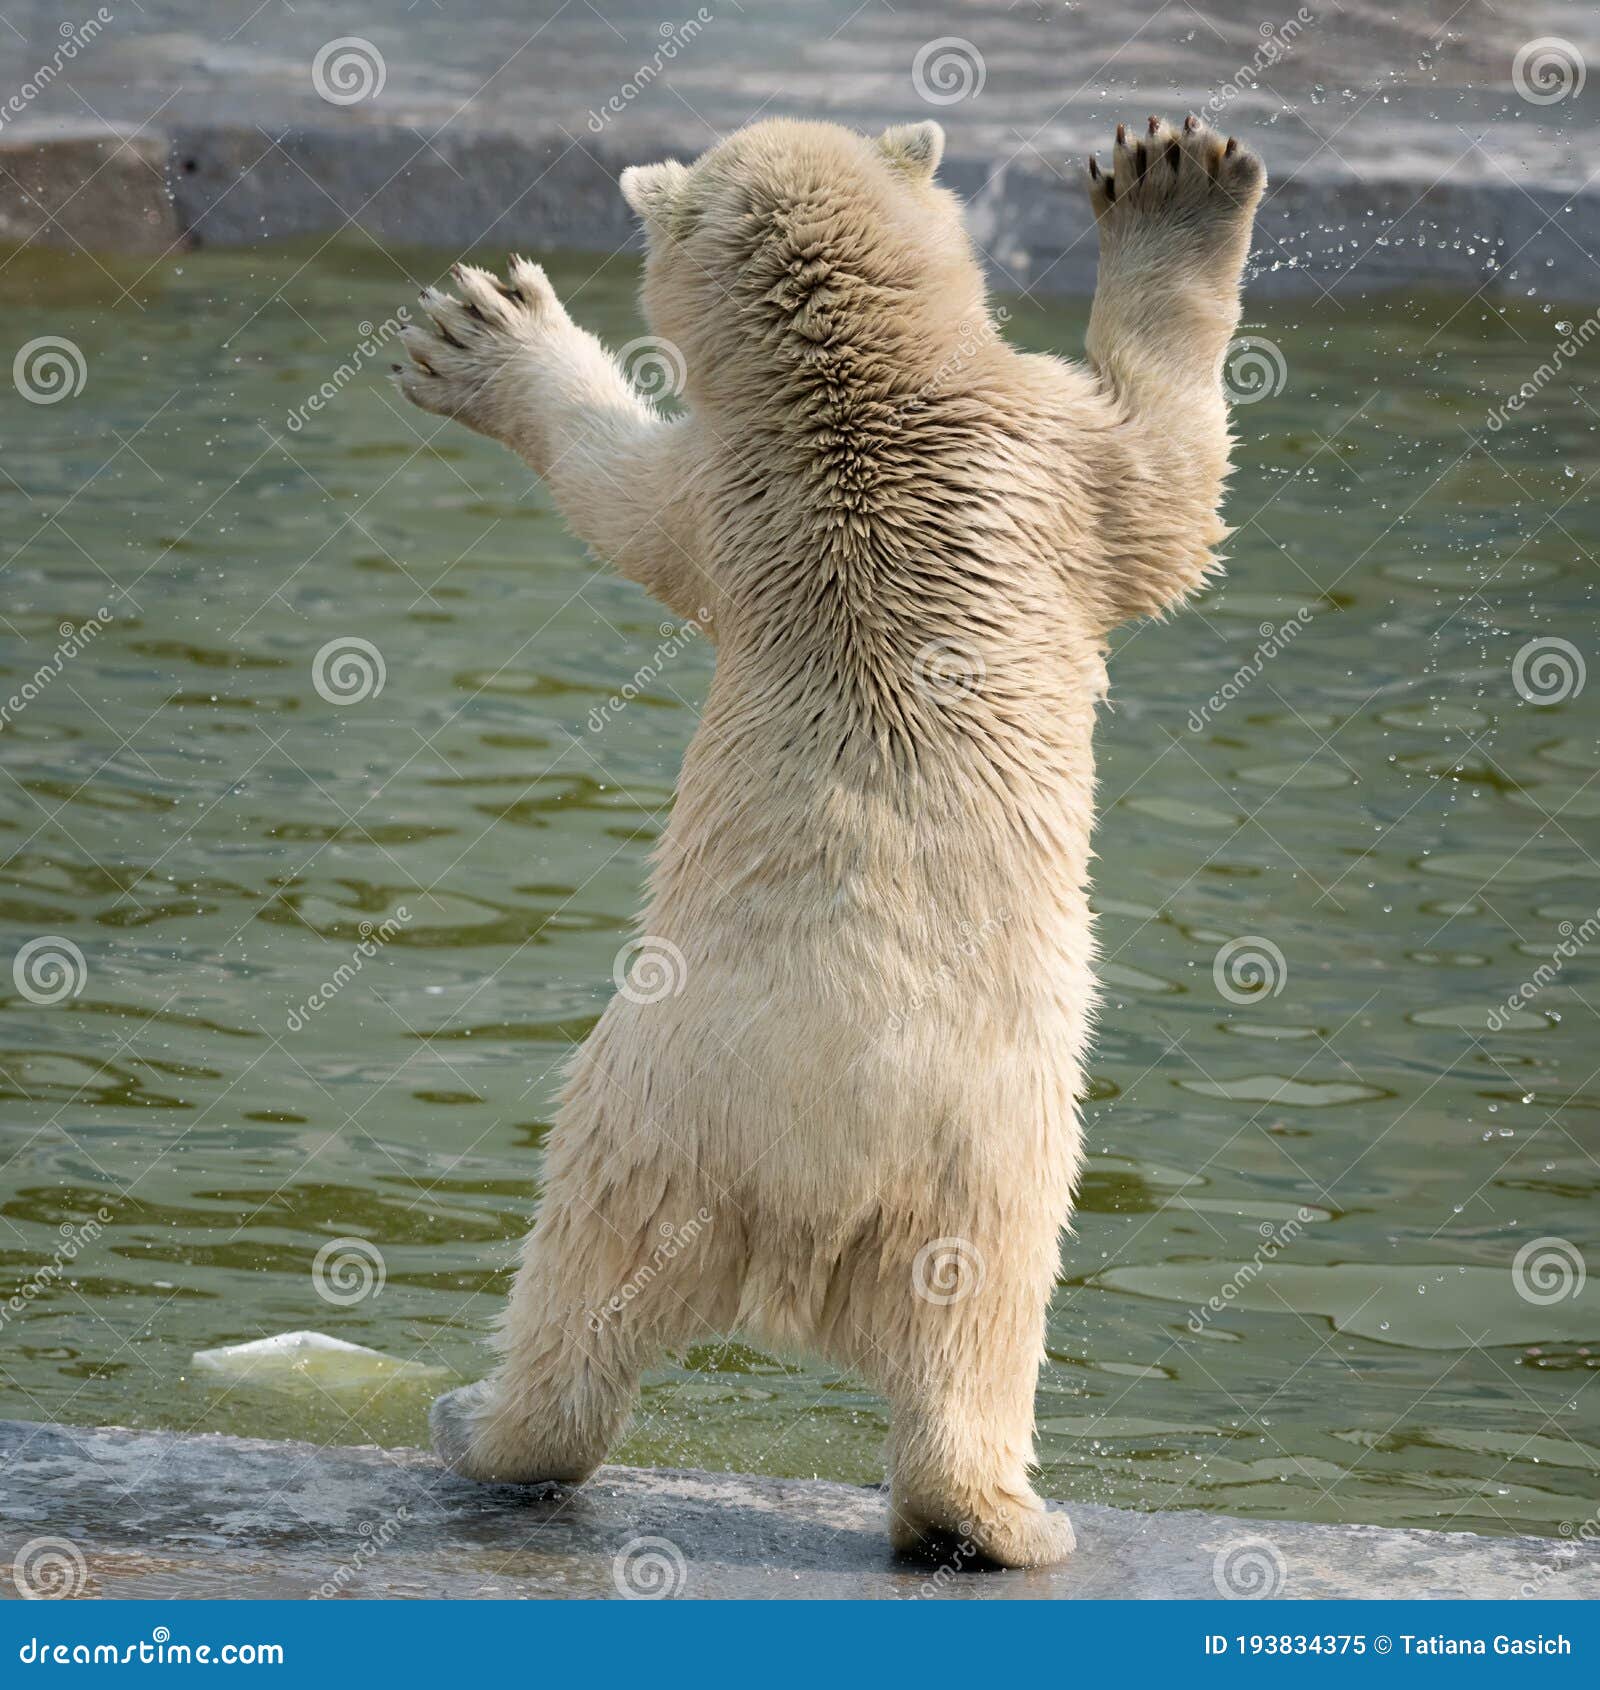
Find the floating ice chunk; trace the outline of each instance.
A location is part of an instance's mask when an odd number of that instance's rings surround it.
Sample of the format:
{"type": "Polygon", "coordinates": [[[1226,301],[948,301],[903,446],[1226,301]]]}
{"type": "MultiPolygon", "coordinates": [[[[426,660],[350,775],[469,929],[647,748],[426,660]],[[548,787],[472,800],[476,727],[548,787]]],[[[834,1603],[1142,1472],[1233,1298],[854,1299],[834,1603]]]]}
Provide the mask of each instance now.
{"type": "Polygon", "coordinates": [[[448,1370],[412,1360],[398,1360],[371,1349],[310,1330],[278,1334],[250,1342],[199,1351],[192,1356],[192,1364],[200,1371],[238,1382],[247,1382],[282,1389],[375,1386],[392,1380],[432,1378],[442,1375],[448,1370]]]}

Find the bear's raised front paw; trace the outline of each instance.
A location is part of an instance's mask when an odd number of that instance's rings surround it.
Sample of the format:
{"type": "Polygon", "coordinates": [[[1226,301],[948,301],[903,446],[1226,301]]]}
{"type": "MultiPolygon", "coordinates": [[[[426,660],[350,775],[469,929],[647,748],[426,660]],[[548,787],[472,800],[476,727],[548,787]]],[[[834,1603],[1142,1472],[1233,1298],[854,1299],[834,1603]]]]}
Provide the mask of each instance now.
{"type": "Polygon", "coordinates": [[[462,298],[429,287],[419,295],[426,322],[408,324],[401,337],[412,364],[395,367],[397,382],[405,396],[424,410],[460,421],[484,433],[499,436],[518,422],[518,383],[545,337],[571,324],[541,267],[521,258],[512,258],[506,283],[474,265],[455,264],[450,272],[462,298]]]}
{"type": "Polygon", "coordinates": [[[988,1564],[1008,1568],[1028,1568],[1052,1565],[1067,1560],[1076,1550],[1076,1536],[1067,1513],[1058,1507],[1041,1502],[1033,1506],[1012,1506],[947,1525],[930,1524],[898,1506],[891,1508],[891,1543],[896,1552],[919,1560],[959,1568],[988,1564]]]}
{"type": "Polygon", "coordinates": [[[1111,172],[1102,171],[1095,156],[1089,158],[1090,199],[1103,239],[1150,228],[1154,222],[1167,222],[1174,231],[1203,235],[1208,229],[1229,228],[1250,220],[1265,186],[1266,174],[1259,156],[1230,137],[1225,140],[1191,114],[1180,131],[1151,115],[1145,135],[1130,138],[1125,125],[1118,124],[1111,172]]]}

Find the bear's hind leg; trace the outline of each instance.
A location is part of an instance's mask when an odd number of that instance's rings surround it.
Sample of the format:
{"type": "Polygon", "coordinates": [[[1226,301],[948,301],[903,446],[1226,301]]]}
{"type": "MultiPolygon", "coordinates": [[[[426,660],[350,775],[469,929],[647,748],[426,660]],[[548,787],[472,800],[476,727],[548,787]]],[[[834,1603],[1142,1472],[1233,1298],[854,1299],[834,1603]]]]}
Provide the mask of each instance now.
{"type": "Polygon", "coordinates": [[[880,1383],[891,1403],[891,1540],[897,1551],[927,1554],[950,1544],[953,1557],[978,1556],[1007,1567],[1050,1565],[1071,1555],[1076,1541],[1066,1513],[1050,1509],[1032,1488],[1034,1394],[1043,1351],[1044,1318],[1057,1260],[1057,1223],[1051,1217],[1013,1218],[980,1240],[951,1236],[927,1241],[880,1278],[862,1367],[880,1383]]]}
{"type": "Polygon", "coordinates": [[[733,1286],[718,1286],[711,1258],[719,1246],[709,1208],[665,1197],[632,1222],[551,1190],[530,1235],[502,1327],[500,1363],[488,1379],[440,1397],[429,1418],[435,1449],[448,1466],[465,1477],[499,1483],[580,1483],[592,1474],[623,1430],[636,1402],[641,1374],[667,1352],[710,1330],[706,1317],[719,1314],[733,1286]]]}

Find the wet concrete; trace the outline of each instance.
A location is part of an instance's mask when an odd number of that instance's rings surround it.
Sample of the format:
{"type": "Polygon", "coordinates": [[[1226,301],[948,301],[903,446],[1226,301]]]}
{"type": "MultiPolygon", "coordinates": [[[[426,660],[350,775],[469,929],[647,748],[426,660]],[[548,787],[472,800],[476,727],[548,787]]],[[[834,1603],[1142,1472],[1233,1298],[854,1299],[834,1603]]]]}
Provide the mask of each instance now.
{"type": "Polygon", "coordinates": [[[752,117],[786,114],[831,117],[866,129],[933,115],[950,133],[946,178],[967,198],[970,225],[1000,286],[1053,294],[1092,287],[1095,243],[1079,176],[1089,148],[1105,149],[1116,120],[1193,110],[1260,146],[1273,176],[1255,250],[1256,293],[1312,291],[1338,305],[1370,290],[1417,285],[1577,299],[1592,292],[1600,243],[1600,190],[1589,184],[1594,102],[1580,99],[1596,16],[1570,0],[1529,9],[1467,0],[1459,8],[1392,8],[1362,0],[1264,14],[1252,0],[1094,8],[1025,0],[1006,9],[963,3],[744,0],[665,13],[651,0],[545,0],[531,7],[489,0],[437,10],[402,0],[373,0],[356,19],[329,0],[224,17],[188,0],[154,0],[115,16],[63,64],[59,12],[36,3],[0,46],[0,87],[33,91],[0,127],[0,237],[95,251],[234,244],[360,230],[377,242],[501,253],[512,248],[614,250],[636,239],[614,182],[624,164],[692,154],[752,117]]]}
{"type": "Polygon", "coordinates": [[[607,1467],[577,1491],[478,1487],[444,1473],[427,1453],[0,1422],[0,1596],[30,1577],[51,1578],[61,1593],[88,1597],[819,1598],[898,1599],[1600,1597],[1600,1545],[1286,1522],[1250,1522],[1191,1512],[1136,1514],[1083,1503],[1071,1507],[1080,1549],[1067,1566],[1034,1572],[979,1571],[957,1546],[925,1566],[894,1559],[887,1546],[881,1492],[817,1481],[607,1467]]]}

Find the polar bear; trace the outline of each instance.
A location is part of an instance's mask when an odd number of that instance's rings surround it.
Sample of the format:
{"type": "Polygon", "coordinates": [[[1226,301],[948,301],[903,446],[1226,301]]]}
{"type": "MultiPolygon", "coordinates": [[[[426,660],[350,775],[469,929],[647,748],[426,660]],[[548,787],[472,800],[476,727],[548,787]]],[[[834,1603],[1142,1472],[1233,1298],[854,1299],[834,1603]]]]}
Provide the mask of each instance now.
{"type": "Polygon", "coordinates": [[[930,121],[868,139],[832,124],[768,120],[739,131],[695,161],[626,170],[620,188],[647,231],[644,311],[687,368],[686,411],[669,418],[638,397],[606,348],[571,321],[537,265],[513,259],[507,281],[457,265],[458,298],[429,289],[397,380],[416,405],[497,439],[524,457],[592,550],[715,638],[716,670],[655,863],[638,942],[671,976],[613,998],[570,1068],[546,1155],[543,1189],[488,1380],[441,1398],[432,1417],[436,1448],[455,1470],[488,1482],[584,1481],[620,1434],[645,1369],[675,1347],[734,1330],[859,1371],[890,1403],[890,1538],[903,1551],[950,1545],[1006,1566],[1050,1564],[1075,1547],[1069,1519],[1032,1489],[1034,1387],[1081,1155],[1077,1102],[1095,991],[1088,888],[1093,798],[1091,735],[1110,630],[1178,604],[1213,572],[1230,442],[1220,375],[1264,172],[1256,156],[1193,119],[1117,135],[1111,171],[1088,165],[1101,257],[1084,367],[1012,349],[997,331],[957,200],[935,182],[944,136],[930,121]]]}

